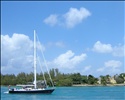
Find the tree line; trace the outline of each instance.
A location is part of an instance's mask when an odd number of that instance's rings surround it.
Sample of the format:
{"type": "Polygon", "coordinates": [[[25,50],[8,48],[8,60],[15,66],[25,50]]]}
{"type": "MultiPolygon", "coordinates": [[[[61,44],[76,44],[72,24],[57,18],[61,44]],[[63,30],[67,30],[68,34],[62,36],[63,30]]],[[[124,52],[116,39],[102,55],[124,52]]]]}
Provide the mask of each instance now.
{"type": "MultiPolygon", "coordinates": [[[[75,84],[81,84],[96,85],[100,84],[103,85],[112,84],[111,80],[110,82],[111,76],[109,75],[102,76],[102,75],[98,78],[97,78],[92,75],[82,75],[79,73],[75,73],[65,74],[58,71],[60,70],[56,69],[50,69],[50,71],[49,71],[54,84],[54,85],[59,86],[71,86],[75,84]]],[[[29,82],[33,82],[34,80],[34,74],[33,72],[29,73],[26,73],[22,72],[16,75],[12,74],[4,74],[6,75],[0,74],[1,78],[1,82],[0,85],[10,85],[23,84],[27,84],[29,82]]],[[[125,83],[125,73],[120,73],[122,74],[117,74],[111,77],[113,77],[113,78],[116,82],[116,84],[121,84],[125,83]]],[[[47,72],[44,73],[44,74],[46,78],[48,86],[49,85],[51,85],[50,79],[47,72]]],[[[37,80],[43,80],[43,73],[37,73],[37,80]]]]}

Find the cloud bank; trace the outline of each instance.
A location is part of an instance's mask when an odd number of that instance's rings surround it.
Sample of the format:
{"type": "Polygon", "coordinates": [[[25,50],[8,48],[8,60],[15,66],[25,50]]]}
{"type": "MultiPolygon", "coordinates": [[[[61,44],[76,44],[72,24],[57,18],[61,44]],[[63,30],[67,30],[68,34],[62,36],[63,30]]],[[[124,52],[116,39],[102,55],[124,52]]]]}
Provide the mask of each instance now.
{"type": "MultiPolygon", "coordinates": [[[[33,71],[33,42],[27,35],[15,33],[11,36],[7,35],[1,35],[1,71],[3,74],[8,73],[14,73],[16,74],[20,72],[29,72],[33,71]]],[[[87,73],[91,74],[94,70],[99,73],[101,73],[101,74],[106,72],[107,74],[109,73],[116,74],[114,73],[119,73],[121,70],[122,62],[117,60],[111,60],[104,62],[104,63],[103,67],[98,68],[94,69],[91,65],[87,66],[84,64],[83,63],[86,59],[87,58],[87,54],[86,53],[82,53],[78,55],[75,54],[72,50],[68,50],[67,52],[61,54],[56,57],[51,61],[47,61],[47,65],[48,64],[50,68],[57,68],[62,71],[60,72],[70,73],[75,72],[79,72],[83,74],[87,73]],[[93,70],[90,70],[91,69],[93,70]]],[[[124,57],[124,50],[125,46],[123,45],[114,46],[114,47],[110,44],[101,43],[100,41],[97,41],[93,46],[92,50],[97,53],[102,53],[100,54],[106,53],[111,54],[116,57],[124,57]]],[[[65,46],[63,42],[61,41],[57,42],[51,42],[47,45],[52,46],[54,46],[64,48],[65,46]]],[[[45,50],[45,47],[38,42],[37,43],[37,49],[40,50],[45,50]]],[[[91,64],[91,62],[88,63],[91,64]]],[[[96,73],[94,72],[93,72],[94,74],[96,73]]]]}
{"type": "MultiPolygon", "coordinates": [[[[33,69],[32,70],[33,64],[33,41],[27,36],[23,34],[14,33],[11,37],[7,35],[1,35],[1,66],[2,64],[1,69],[2,73],[17,73],[22,71],[25,72],[29,72],[27,71],[31,72],[33,69]]],[[[37,42],[37,47],[38,49],[43,48],[41,49],[45,50],[45,47],[41,45],[38,43],[37,42]]]]}
{"type": "MultiPolygon", "coordinates": [[[[15,33],[10,37],[9,35],[1,35],[1,41],[2,39],[1,45],[2,49],[1,54],[1,70],[3,74],[8,73],[14,73],[16,74],[20,72],[29,72],[33,71],[33,42],[27,35],[15,33]]],[[[51,61],[52,62],[47,63],[51,66],[52,65],[57,67],[55,68],[64,69],[73,69],[75,68],[86,59],[87,55],[84,53],[83,53],[79,55],[75,55],[75,53],[70,50],[69,50],[65,53],[61,54],[51,61]]],[[[64,47],[64,46],[63,42],[56,42],[51,44],[54,45],[58,47],[64,47]]],[[[37,43],[37,49],[40,50],[42,49],[45,50],[45,47],[38,42],[37,43]]],[[[88,70],[88,68],[84,69],[87,70],[88,70]]]]}

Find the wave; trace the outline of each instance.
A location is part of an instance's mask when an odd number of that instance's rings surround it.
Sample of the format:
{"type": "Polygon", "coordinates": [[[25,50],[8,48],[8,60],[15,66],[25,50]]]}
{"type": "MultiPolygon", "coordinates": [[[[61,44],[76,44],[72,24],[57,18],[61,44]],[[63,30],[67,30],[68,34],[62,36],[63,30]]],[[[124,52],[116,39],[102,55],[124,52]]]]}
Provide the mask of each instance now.
{"type": "Polygon", "coordinates": [[[7,91],[3,93],[7,93],[8,95],[9,91],[7,91]]]}

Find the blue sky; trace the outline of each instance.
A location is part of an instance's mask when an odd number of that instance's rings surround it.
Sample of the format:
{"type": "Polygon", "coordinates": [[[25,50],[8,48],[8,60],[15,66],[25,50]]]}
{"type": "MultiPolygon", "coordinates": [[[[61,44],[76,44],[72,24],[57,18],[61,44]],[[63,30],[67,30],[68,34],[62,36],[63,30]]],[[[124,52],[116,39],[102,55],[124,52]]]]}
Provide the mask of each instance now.
{"type": "Polygon", "coordinates": [[[1,68],[3,74],[12,73],[16,74],[20,72],[30,72],[34,69],[31,68],[32,64],[33,53],[32,48],[33,50],[33,30],[35,29],[42,45],[38,45],[38,48],[42,48],[44,51],[44,53],[49,69],[54,68],[58,68],[61,72],[66,73],[70,73],[79,72],[84,75],[92,74],[96,76],[109,74],[111,75],[118,74],[124,72],[124,42],[125,38],[124,33],[124,3],[122,2],[105,1],[103,2],[98,1],[90,2],[92,1],[87,2],[81,1],[76,2],[76,1],[45,1],[14,1],[8,2],[10,1],[2,1],[1,6],[1,36],[2,52],[1,50],[2,56],[2,61],[1,68]]]}

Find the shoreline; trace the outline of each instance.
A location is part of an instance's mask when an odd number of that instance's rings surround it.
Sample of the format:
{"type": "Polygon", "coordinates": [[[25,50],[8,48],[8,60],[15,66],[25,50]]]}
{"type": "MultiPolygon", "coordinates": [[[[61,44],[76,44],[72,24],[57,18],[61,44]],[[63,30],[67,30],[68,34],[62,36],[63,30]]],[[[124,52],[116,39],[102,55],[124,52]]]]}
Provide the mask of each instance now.
{"type": "Polygon", "coordinates": [[[96,87],[101,86],[125,86],[125,84],[113,84],[101,85],[102,84],[98,85],[94,85],[84,84],[75,84],[71,86],[76,87],[87,87],[98,86],[96,87]]]}

